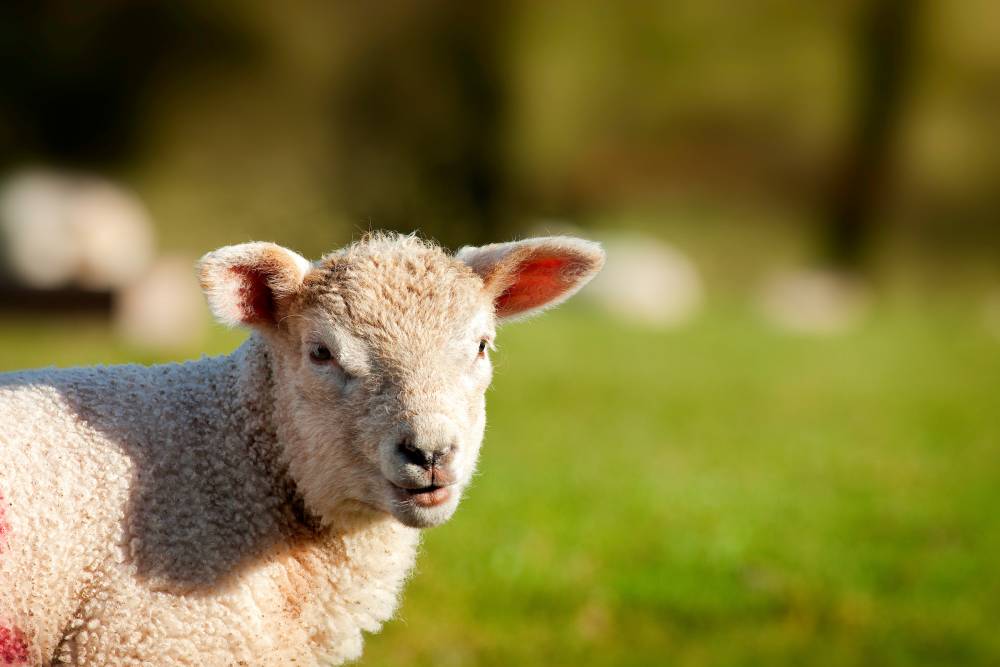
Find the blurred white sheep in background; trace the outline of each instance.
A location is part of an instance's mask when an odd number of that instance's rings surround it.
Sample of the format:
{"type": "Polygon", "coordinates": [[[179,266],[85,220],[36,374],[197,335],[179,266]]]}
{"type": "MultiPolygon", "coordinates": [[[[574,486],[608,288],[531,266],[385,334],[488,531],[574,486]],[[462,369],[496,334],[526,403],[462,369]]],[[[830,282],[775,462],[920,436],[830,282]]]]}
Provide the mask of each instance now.
{"type": "Polygon", "coordinates": [[[176,348],[196,342],[203,332],[205,323],[200,292],[192,271],[193,261],[176,258],[155,259],[155,237],[151,217],[138,197],[121,186],[91,174],[71,174],[49,170],[23,170],[8,178],[0,188],[0,271],[7,289],[20,290],[20,302],[36,303],[42,309],[87,295],[111,295],[113,324],[120,335],[131,344],[154,348],[176,348]],[[62,294],[62,300],[43,297],[62,294]]]}
{"type": "Polygon", "coordinates": [[[836,334],[843,333],[859,325],[869,310],[870,302],[869,291],[861,280],[850,274],[822,269],[791,271],[776,274],[766,281],[759,295],[759,304],[762,314],[773,324],[783,329],[797,333],[820,334],[836,334]]]}
{"type": "Polygon", "coordinates": [[[2,254],[4,272],[14,281],[27,286],[41,289],[58,287],[70,283],[77,265],[78,251],[74,238],[67,233],[65,210],[67,194],[62,181],[41,173],[26,173],[8,180],[0,191],[0,247],[2,254]]]}
{"type": "Polygon", "coordinates": [[[122,338],[136,345],[166,349],[179,348],[197,342],[206,325],[202,294],[193,272],[194,260],[175,256],[159,258],[147,273],[138,280],[120,290],[115,301],[114,314],[115,327],[122,338]]]}
{"type": "Polygon", "coordinates": [[[148,213],[136,197],[114,183],[92,176],[77,176],[45,171],[24,171],[13,176],[0,188],[0,234],[6,271],[16,282],[25,286],[42,289],[72,285],[95,290],[110,290],[122,287],[139,278],[151,265],[155,248],[153,229],[148,213]]]}
{"type": "Polygon", "coordinates": [[[607,252],[607,261],[604,270],[593,282],[587,296],[610,313],[624,320],[661,328],[675,327],[690,322],[699,310],[704,298],[703,284],[695,264],[680,251],[665,243],[654,238],[635,235],[605,237],[601,239],[607,252]]]}

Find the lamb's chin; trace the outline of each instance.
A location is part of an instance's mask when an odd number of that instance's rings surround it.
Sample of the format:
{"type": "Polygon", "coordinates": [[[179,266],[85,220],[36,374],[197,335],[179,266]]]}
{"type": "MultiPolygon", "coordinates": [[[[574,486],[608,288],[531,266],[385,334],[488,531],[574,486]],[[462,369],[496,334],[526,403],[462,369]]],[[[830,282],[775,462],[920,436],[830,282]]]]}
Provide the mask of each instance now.
{"type": "Polygon", "coordinates": [[[450,519],[457,508],[459,497],[457,488],[448,500],[440,504],[429,507],[423,507],[410,502],[401,503],[396,499],[392,502],[390,511],[393,516],[404,525],[414,528],[427,528],[441,525],[450,519]]]}

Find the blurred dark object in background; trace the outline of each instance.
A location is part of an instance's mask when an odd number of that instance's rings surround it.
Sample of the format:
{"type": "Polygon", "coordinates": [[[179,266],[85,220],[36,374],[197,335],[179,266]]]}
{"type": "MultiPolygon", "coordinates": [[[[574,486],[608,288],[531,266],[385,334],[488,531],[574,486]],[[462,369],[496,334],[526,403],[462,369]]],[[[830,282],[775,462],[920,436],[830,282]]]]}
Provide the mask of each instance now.
{"type": "Polygon", "coordinates": [[[896,135],[914,54],[920,0],[872,0],[862,9],[857,31],[854,64],[855,91],[849,114],[850,122],[841,165],[835,174],[827,213],[828,223],[826,257],[837,267],[856,270],[860,268],[886,199],[886,194],[894,185],[891,177],[896,135]]]}
{"type": "Polygon", "coordinates": [[[249,43],[236,21],[228,20],[208,2],[103,0],[81,3],[70,0],[12,0],[3,4],[0,32],[0,169],[22,160],[50,161],[63,166],[117,166],[130,160],[149,157],[137,151],[148,140],[149,121],[159,93],[166,86],[179,85],[198,72],[247,57],[249,43]]]}
{"type": "Polygon", "coordinates": [[[399,2],[346,3],[341,22],[353,27],[348,65],[333,93],[334,146],[337,154],[346,157],[334,176],[335,190],[347,216],[377,227],[408,231],[417,226],[427,235],[452,246],[496,240],[510,227],[511,186],[506,163],[509,83],[505,80],[503,67],[509,42],[511,4],[497,1],[434,0],[426,3],[399,2]]]}
{"type": "Polygon", "coordinates": [[[65,316],[90,315],[96,314],[105,317],[111,317],[113,302],[113,293],[108,290],[88,290],[74,287],[41,289],[21,286],[8,283],[0,283],[0,302],[3,306],[4,315],[36,316],[57,313],[65,316]]]}

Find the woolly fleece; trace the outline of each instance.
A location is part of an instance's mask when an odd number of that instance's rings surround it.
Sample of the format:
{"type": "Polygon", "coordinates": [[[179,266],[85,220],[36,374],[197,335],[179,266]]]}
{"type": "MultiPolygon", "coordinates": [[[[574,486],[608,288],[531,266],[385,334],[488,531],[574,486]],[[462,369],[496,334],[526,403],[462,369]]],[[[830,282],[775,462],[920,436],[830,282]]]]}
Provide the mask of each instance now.
{"type": "Polygon", "coordinates": [[[339,526],[317,534],[296,517],[295,503],[286,502],[291,488],[278,456],[268,390],[271,380],[266,347],[254,336],[232,356],[147,368],[132,366],[33,372],[6,376],[0,389],[0,423],[17,426],[3,437],[6,465],[1,477],[8,529],[0,560],[0,627],[16,628],[26,636],[28,664],[121,665],[190,665],[194,655],[202,665],[274,665],[335,663],[361,655],[361,630],[374,632],[393,613],[399,588],[412,565],[419,534],[388,517],[343,517],[339,526]]]}

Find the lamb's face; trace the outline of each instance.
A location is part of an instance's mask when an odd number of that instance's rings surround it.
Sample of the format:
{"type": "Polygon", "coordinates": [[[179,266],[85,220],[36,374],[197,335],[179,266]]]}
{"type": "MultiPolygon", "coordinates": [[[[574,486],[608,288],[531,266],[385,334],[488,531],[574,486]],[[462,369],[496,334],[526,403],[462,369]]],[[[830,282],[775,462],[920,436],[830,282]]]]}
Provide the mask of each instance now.
{"type": "Polygon", "coordinates": [[[405,253],[365,246],[324,259],[305,278],[303,291],[286,320],[288,333],[279,344],[286,349],[283,377],[277,384],[288,390],[291,418],[306,454],[296,475],[301,486],[311,489],[311,506],[332,509],[348,499],[391,513],[406,525],[422,527],[439,524],[451,517],[475,468],[485,423],[485,392],[492,376],[488,351],[495,335],[492,301],[478,275],[462,262],[420,245],[405,253]]]}
{"type": "Polygon", "coordinates": [[[375,236],[311,264],[291,252],[270,244],[250,244],[217,250],[202,261],[202,279],[217,317],[258,326],[273,352],[280,435],[285,443],[290,472],[311,511],[327,519],[341,508],[358,505],[389,513],[408,526],[422,527],[440,524],[452,515],[474,471],[485,426],[485,393],[492,375],[489,357],[497,322],[534,312],[565,299],[597,272],[604,258],[596,244],[572,239],[545,239],[465,249],[453,258],[434,246],[407,237],[375,236]]]}

